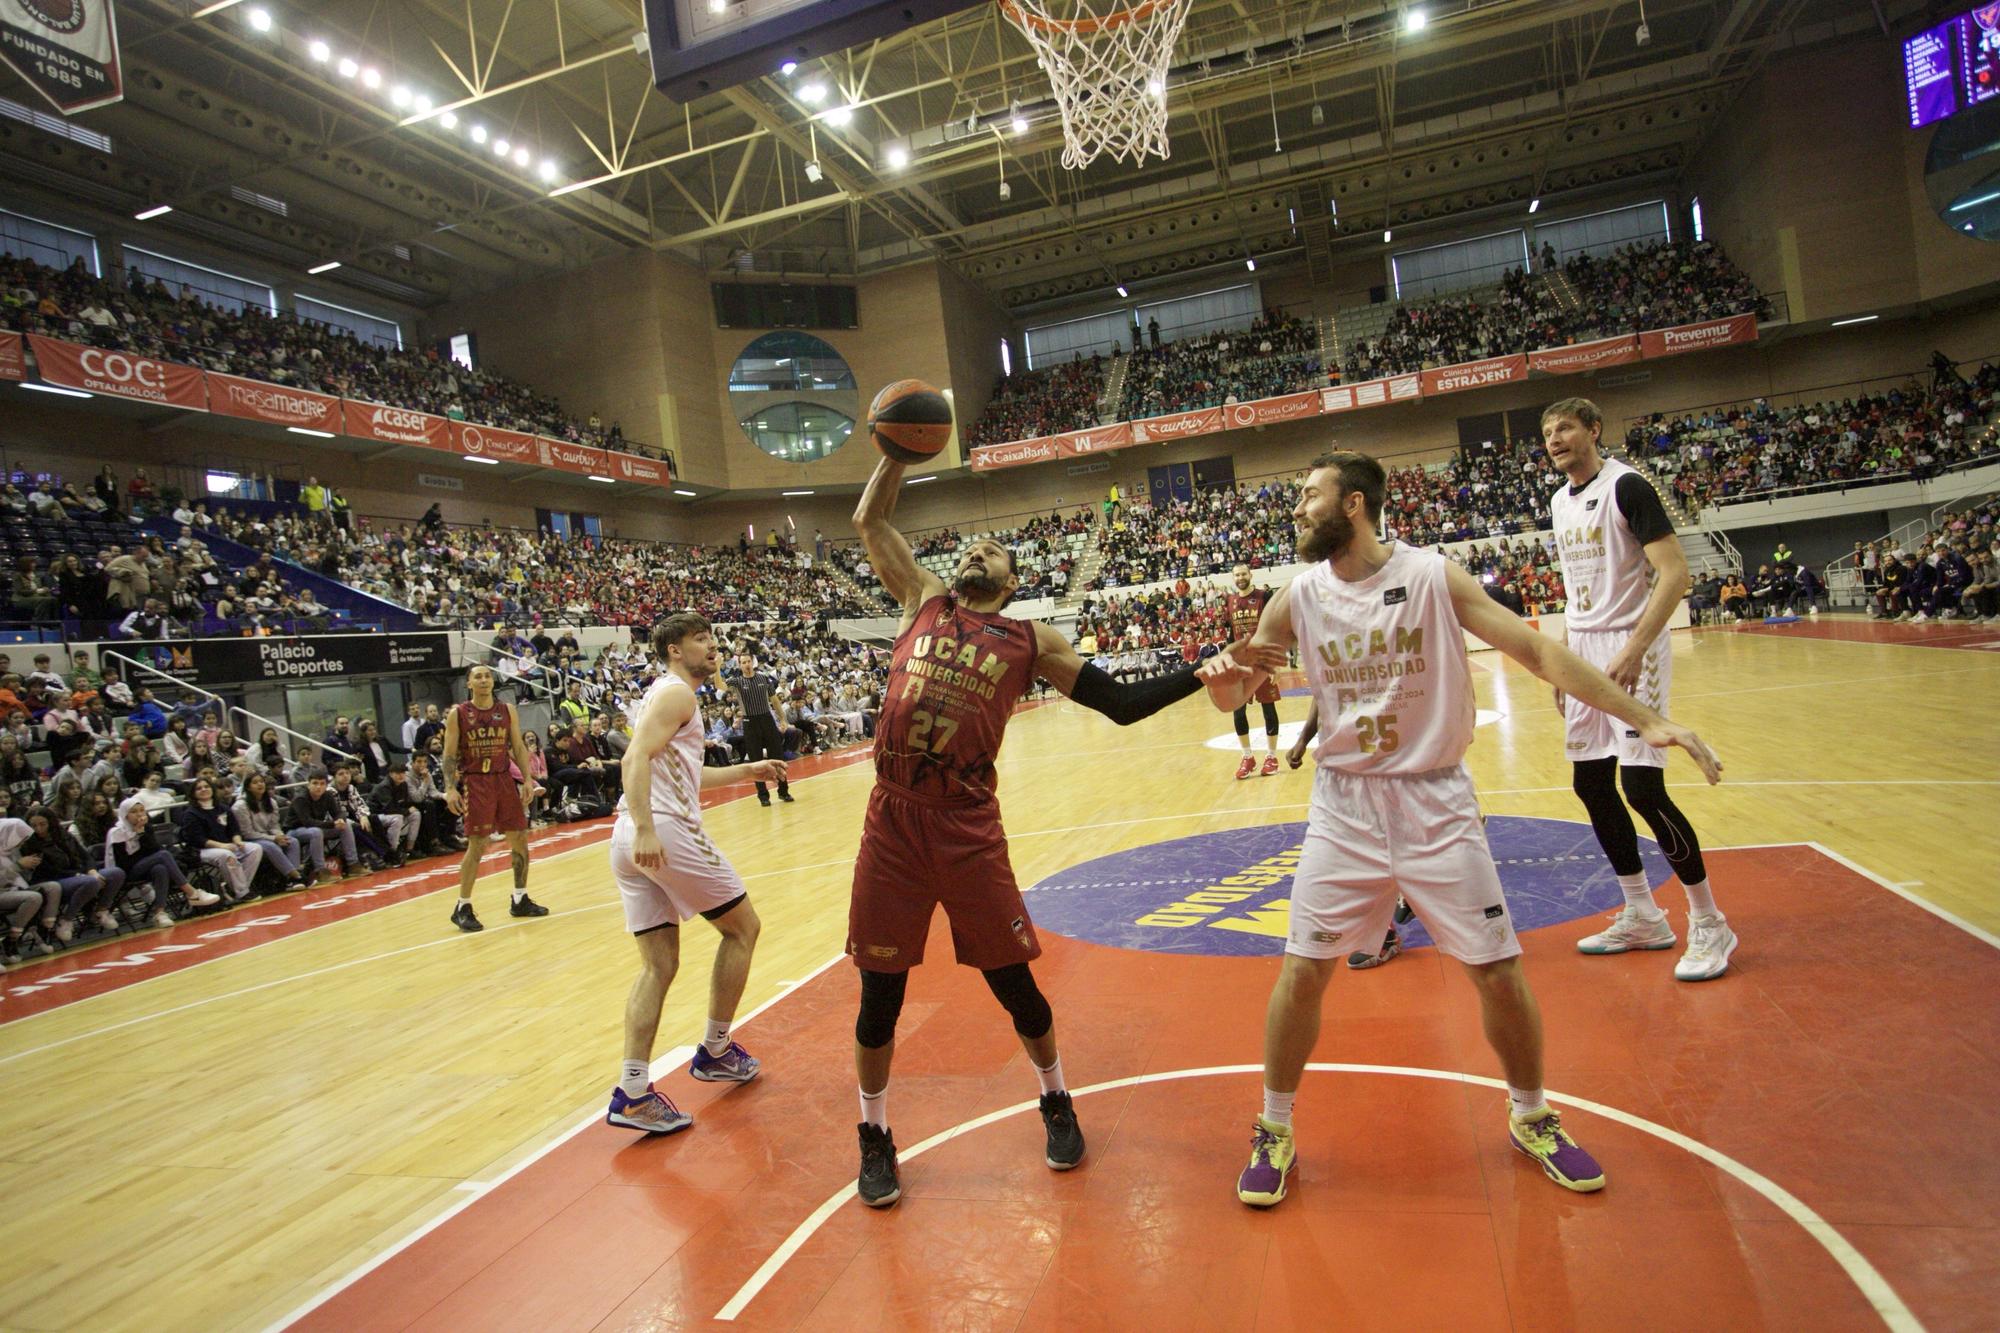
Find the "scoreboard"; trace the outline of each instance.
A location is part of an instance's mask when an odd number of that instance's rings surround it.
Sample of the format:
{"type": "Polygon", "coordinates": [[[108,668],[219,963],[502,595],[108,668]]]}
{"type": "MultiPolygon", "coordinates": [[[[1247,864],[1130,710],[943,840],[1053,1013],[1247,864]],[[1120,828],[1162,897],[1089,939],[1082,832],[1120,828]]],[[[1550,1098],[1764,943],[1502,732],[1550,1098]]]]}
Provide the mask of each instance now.
{"type": "Polygon", "coordinates": [[[1903,42],[1903,67],[1909,123],[1914,130],[2000,95],[2000,0],[1993,1],[1913,36],[1903,42]]]}

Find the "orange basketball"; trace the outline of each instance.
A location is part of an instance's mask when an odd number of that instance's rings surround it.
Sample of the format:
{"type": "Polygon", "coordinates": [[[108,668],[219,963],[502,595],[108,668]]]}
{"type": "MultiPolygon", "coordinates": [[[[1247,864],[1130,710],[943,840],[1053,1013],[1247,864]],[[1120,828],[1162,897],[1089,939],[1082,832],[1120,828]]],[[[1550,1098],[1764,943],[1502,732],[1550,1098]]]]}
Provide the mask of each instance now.
{"type": "Polygon", "coordinates": [[[886,386],[873,398],[868,411],[868,429],[876,447],[889,458],[908,464],[923,463],[938,454],[949,441],[953,421],[951,405],[941,392],[919,379],[901,379],[886,386]]]}

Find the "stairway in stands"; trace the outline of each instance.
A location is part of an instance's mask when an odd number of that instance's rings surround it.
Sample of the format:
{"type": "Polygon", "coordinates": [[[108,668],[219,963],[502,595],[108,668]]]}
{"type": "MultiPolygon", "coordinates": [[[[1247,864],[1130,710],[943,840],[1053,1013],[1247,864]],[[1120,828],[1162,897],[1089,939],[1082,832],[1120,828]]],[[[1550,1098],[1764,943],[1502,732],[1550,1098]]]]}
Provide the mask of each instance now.
{"type": "Polygon", "coordinates": [[[1070,574],[1070,580],[1066,594],[1058,600],[1058,605],[1066,608],[1076,606],[1082,599],[1085,589],[1089,588],[1101,569],[1104,559],[1102,540],[1105,530],[1102,524],[1092,524],[1091,539],[1079,556],[1070,574]]]}
{"type": "Polygon", "coordinates": [[[1538,274],[1544,288],[1564,313],[1571,313],[1580,307],[1580,299],[1560,268],[1546,269],[1538,274]]]}
{"type": "Polygon", "coordinates": [[[1106,371],[1103,390],[1098,401],[1098,420],[1100,425],[1110,424],[1120,419],[1123,389],[1131,358],[1122,354],[1112,359],[1106,371]]]}
{"type": "Polygon", "coordinates": [[[1743,568],[1739,552],[1722,531],[1702,526],[1683,504],[1666,477],[1656,471],[1646,462],[1621,447],[1606,443],[1605,453],[1632,467],[1652,484],[1672,520],[1687,559],[1691,575],[1698,580],[1710,574],[1722,575],[1743,568]]]}
{"type": "Polygon", "coordinates": [[[1331,372],[1339,369],[1343,365],[1340,344],[1338,312],[1330,312],[1317,318],[1318,344],[1318,353],[1322,367],[1331,372]]]}

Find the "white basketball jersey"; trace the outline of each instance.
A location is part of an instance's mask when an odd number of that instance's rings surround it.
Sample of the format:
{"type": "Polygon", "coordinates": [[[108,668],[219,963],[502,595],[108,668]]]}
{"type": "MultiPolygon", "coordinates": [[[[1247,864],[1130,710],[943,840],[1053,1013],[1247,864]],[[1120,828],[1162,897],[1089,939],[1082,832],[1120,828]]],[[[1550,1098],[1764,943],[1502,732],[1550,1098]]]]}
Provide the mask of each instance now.
{"type": "Polygon", "coordinates": [[[1349,582],[1336,575],[1329,561],[1317,564],[1290,585],[1290,613],[1304,668],[1319,708],[1318,763],[1341,771],[1406,776],[1461,764],[1474,735],[1475,706],[1464,640],[1446,582],[1445,557],[1394,542],[1390,559],[1370,578],[1349,582]]]}
{"type": "Polygon", "coordinates": [[[1636,471],[1618,460],[1606,458],[1598,475],[1576,494],[1566,483],[1552,497],[1551,510],[1566,593],[1565,624],[1570,629],[1589,631],[1629,630],[1640,621],[1655,575],[1613,494],[1619,478],[1636,471]]]}
{"type": "MultiPolygon", "coordinates": [[[[655,816],[670,816],[697,823],[700,818],[700,777],[703,764],[705,736],[701,709],[697,700],[690,716],[665,746],[651,761],[651,806],[655,816]]],[[[645,693],[638,716],[642,717],[658,696],[672,689],[689,690],[687,683],[670,671],[662,674],[645,693]]],[[[620,813],[626,811],[625,798],[620,798],[620,813]]]]}

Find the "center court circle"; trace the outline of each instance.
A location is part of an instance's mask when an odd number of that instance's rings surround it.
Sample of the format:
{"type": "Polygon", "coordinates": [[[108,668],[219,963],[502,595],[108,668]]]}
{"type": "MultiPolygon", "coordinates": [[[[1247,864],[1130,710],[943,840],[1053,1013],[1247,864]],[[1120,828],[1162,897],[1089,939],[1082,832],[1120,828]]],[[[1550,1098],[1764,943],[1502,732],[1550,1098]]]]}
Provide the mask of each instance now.
{"type": "MultiPolygon", "coordinates": [[[[1283,952],[1288,930],[1292,871],[1307,828],[1301,821],[1199,834],[1113,853],[1058,871],[1025,890],[1036,928],[1107,946],[1155,952],[1223,956],[1276,956],[1283,952]]],[[[1485,826],[1513,921],[1520,932],[1616,911],[1625,900],[1588,823],[1534,817],[1492,816],[1485,826]]],[[[1642,838],[1639,843],[1649,880],[1656,886],[1672,875],[1654,842],[1642,838]]],[[[1419,920],[1402,929],[1406,949],[1432,943],[1419,920]]]]}

